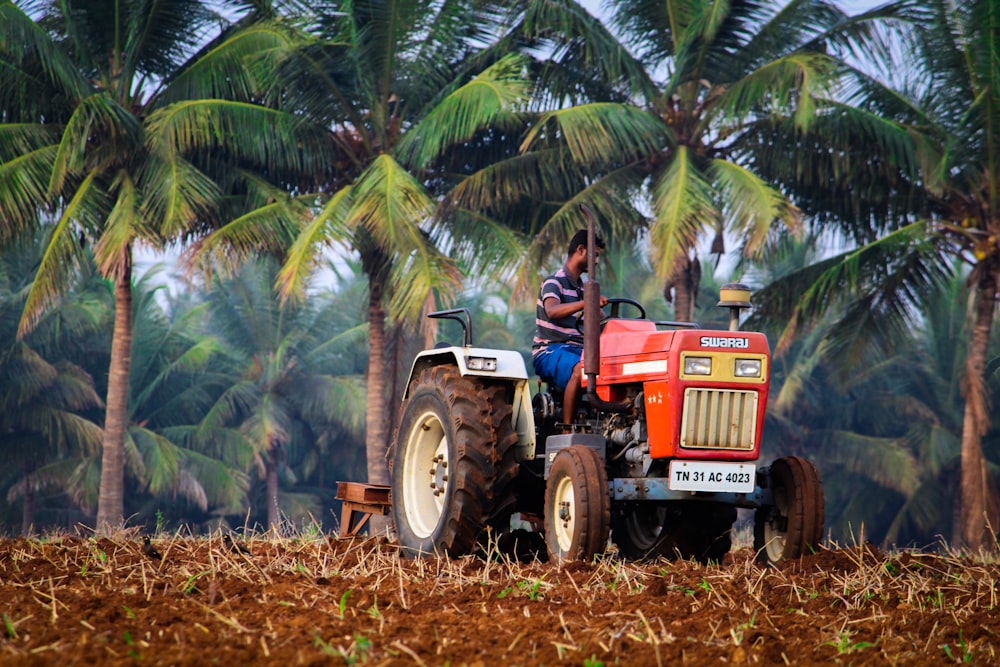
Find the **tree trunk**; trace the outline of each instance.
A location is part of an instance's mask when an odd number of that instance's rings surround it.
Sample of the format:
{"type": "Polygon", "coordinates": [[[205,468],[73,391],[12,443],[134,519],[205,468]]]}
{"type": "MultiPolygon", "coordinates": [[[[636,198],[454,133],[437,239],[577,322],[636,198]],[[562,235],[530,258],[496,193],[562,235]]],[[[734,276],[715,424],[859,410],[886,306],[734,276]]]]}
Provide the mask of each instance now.
{"type": "Polygon", "coordinates": [[[280,510],[278,501],[279,487],[278,471],[279,469],[280,455],[276,448],[272,447],[272,449],[265,458],[266,462],[266,492],[267,514],[268,529],[276,533],[280,525],[280,510]]]}
{"type": "Polygon", "coordinates": [[[131,362],[132,328],[132,276],[131,255],[124,260],[124,267],[114,275],[115,317],[110,360],[103,443],[103,449],[96,529],[99,534],[107,534],[122,527],[124,511],[124,446],[128,415],[128,393],[131,362]]]}
{"type": "Polygon", "coordinates": [[[34,532],[35,494],[34,483],[29,479],[33,470],[33,466],[26,464],[22,466],[25,483],[25,487],[23,499],[22,520],[22,525],[21,534],[24,536],[31,536],[34,532]]]}
{"type": "Polygon", "coordinates": [[[676,321],[687,322],[693,321],[693,315],[696,302],[696,297],[700,286],[701,266],[696,254],[693,259],[690,255],[685,255],[665,286],[664,295],[667,301],[673,301],[674,307],[674,317],[676,321]],[[668,293],[671,288],[673,289],[673,297],[668,293]]]}
{"type": "Polygon", "coordinates": [[[963,388],[965,407],[961,445],[961,530],[962,544],[957,546],[976,552],[982,549],[996,551],[996,535],[1000,518],[996,488],[988,470],[981,446],[981,438],[986,432],[990,423],[989,400],[984,375],[997,292],[997,271],[984,271],[976,287],[972,338],[967,358],[963,388]]]}
{"type": "MultiPolygon", "coordinates": [[[[366,415],[366,442],[367,480],[369,484],[389,485],[389,477],[386,457],[388,445],[386,402],[386,386],[385,311],[382,303],[383,279],[379,272],[369,275],[369,291],[368,314],[370,348],[367,372],[366,415]]],[[[387,517],[373,515],[369,520],[369,533],[373,535],[385,533],[390,525],[387,517]]]]}

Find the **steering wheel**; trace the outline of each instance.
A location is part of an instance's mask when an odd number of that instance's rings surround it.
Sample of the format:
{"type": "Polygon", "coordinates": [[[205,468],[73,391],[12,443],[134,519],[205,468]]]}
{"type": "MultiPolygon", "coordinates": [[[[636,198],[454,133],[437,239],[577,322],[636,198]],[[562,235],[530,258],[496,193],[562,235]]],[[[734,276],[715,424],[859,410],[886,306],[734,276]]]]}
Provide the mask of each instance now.
{"type": "MultiPolygon", "coordinates": [[[[646,312],[643,306],[638,302],[632,299],[626,298],[609,298],[604,306],[602,306],[602,316],[600,320],[600,329],[603,330],[604,326],[609,319],[618,319],[621,304],[626,304],[635,307],[638,311],[638,317],[623,319],[646,319],[646,312]],[[606,315],[603,312],[603,308],[611,306],[610,314],[606,315]]],[[[577,317],[576,328],[583,335],[584,317],[577,317]]]]}

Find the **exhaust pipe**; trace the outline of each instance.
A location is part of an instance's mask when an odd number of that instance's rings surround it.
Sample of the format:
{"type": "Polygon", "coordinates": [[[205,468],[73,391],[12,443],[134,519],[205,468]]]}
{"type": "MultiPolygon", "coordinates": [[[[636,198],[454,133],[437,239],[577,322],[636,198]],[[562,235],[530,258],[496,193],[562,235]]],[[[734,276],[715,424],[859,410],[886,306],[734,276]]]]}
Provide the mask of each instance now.
{"type": "Polygon", "coordinates": [[[596,218],[591,210],[581,203],[580,207],[587,219],[588,266],[587,271],[589,276],[584,293],[584,373],[587,378],[587,394],[589,403],[604,412],[626,412],[632,405],[628,402],[619,403],[605,401],[596,395],[596,379],[599,374],[600,364],[600,322],[601,318],[600,301],[600,285],[595,275],[596,269],[595,253],[593,251],[596,247],[596,218]]]}

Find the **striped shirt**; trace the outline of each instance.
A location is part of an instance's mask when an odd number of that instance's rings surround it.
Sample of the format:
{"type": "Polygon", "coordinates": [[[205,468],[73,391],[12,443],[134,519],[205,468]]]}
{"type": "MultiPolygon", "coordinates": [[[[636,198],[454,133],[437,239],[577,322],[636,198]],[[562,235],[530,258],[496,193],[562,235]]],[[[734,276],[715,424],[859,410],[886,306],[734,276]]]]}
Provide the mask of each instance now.
{"type": "Polygon", "coordinates": [[[544,304],[546,300],[555,298],[562,304],[579,302],[583,300],[583,284],[568,274],[564,266],[553,275],[545,279],[540,288],[536,306],[536,331],[533,341],[532,349],[534,357],[547,345],[553,343],[566,343],[582,345],[584,339],[576,327],[578,316],[574,314],[554,321],[547,316],[544,304]]]}

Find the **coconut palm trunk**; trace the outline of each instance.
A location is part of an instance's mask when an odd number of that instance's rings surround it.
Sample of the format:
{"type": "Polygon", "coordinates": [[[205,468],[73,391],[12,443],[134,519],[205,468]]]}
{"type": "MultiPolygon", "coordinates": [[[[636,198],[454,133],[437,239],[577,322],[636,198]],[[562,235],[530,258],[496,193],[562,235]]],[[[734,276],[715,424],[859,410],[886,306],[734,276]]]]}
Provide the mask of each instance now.
{"type": "Polygon", "coordinates": [[[961,545],[974,552],[983,549],[995,550],[997,532],[1000,527],[1000,509],[998,505],[997,492],[988,470],[981,446],[981,438],[986,432],[990,422],[989,399],[984,380],[984,373],[996,303],[999,269],[984,271],[975,296],[972,338],[966,362],[966,372],[964,382],[965,407],[961,446],[961,545]]]}
{"type": "Polygon", "coordinates": [[[686,254],[680,259],[673,275],[665,288],[665,297],[670,296],[666,293],[672,288],[675,319],[679,321],[693,321],[695,305],[700,283],[701,273],[701,266],[696,256],[693,260],[690,255],[686,254]]]}
{"type": "Polygon", "coordinates": [[[275,445],[266,457],[266,498],[268,530],[277,532],[280,524],[280,511],[278,499],[279,489],[279,481],[278,474],[280,463],[280,452],[275,445]]]}
{"type": "Polygon", "coordinates": [[[372,484],[389,484],[389,479],[386,461],[387,439],[388,435],[385,426],[387,418],[385,400],[386,387],[385,336],[385,313],[381,297],[383,289],[382,279],[373,276],[370,281],[370,291],[368,309],[370,348],[367,376],[366,454],[368,482],[372,484]]]}
{"type": "Polygon", "coordinates": [[[122,269],[114,274],[115,315],[109,371],[102,458],[101,479],[96,526],[98,533],[107,533],[122,527],[124,508],[124,446],[128,415],[128,388],[131,365],[132,325],[132,271],[130,249],[125,255],[122,269]]]}
{"type": "MultiPolygon", "coordinates": [[[[30,482],[25,485],[23,500],[22,517],[22,524],[21,535],[28,536],[34,533],[35,495],[34,485],[30,482]]],[[[33,471],[33,466],[26,464],[22,464],[22,471],[23,477],[27,480],[33,471]]]]}

